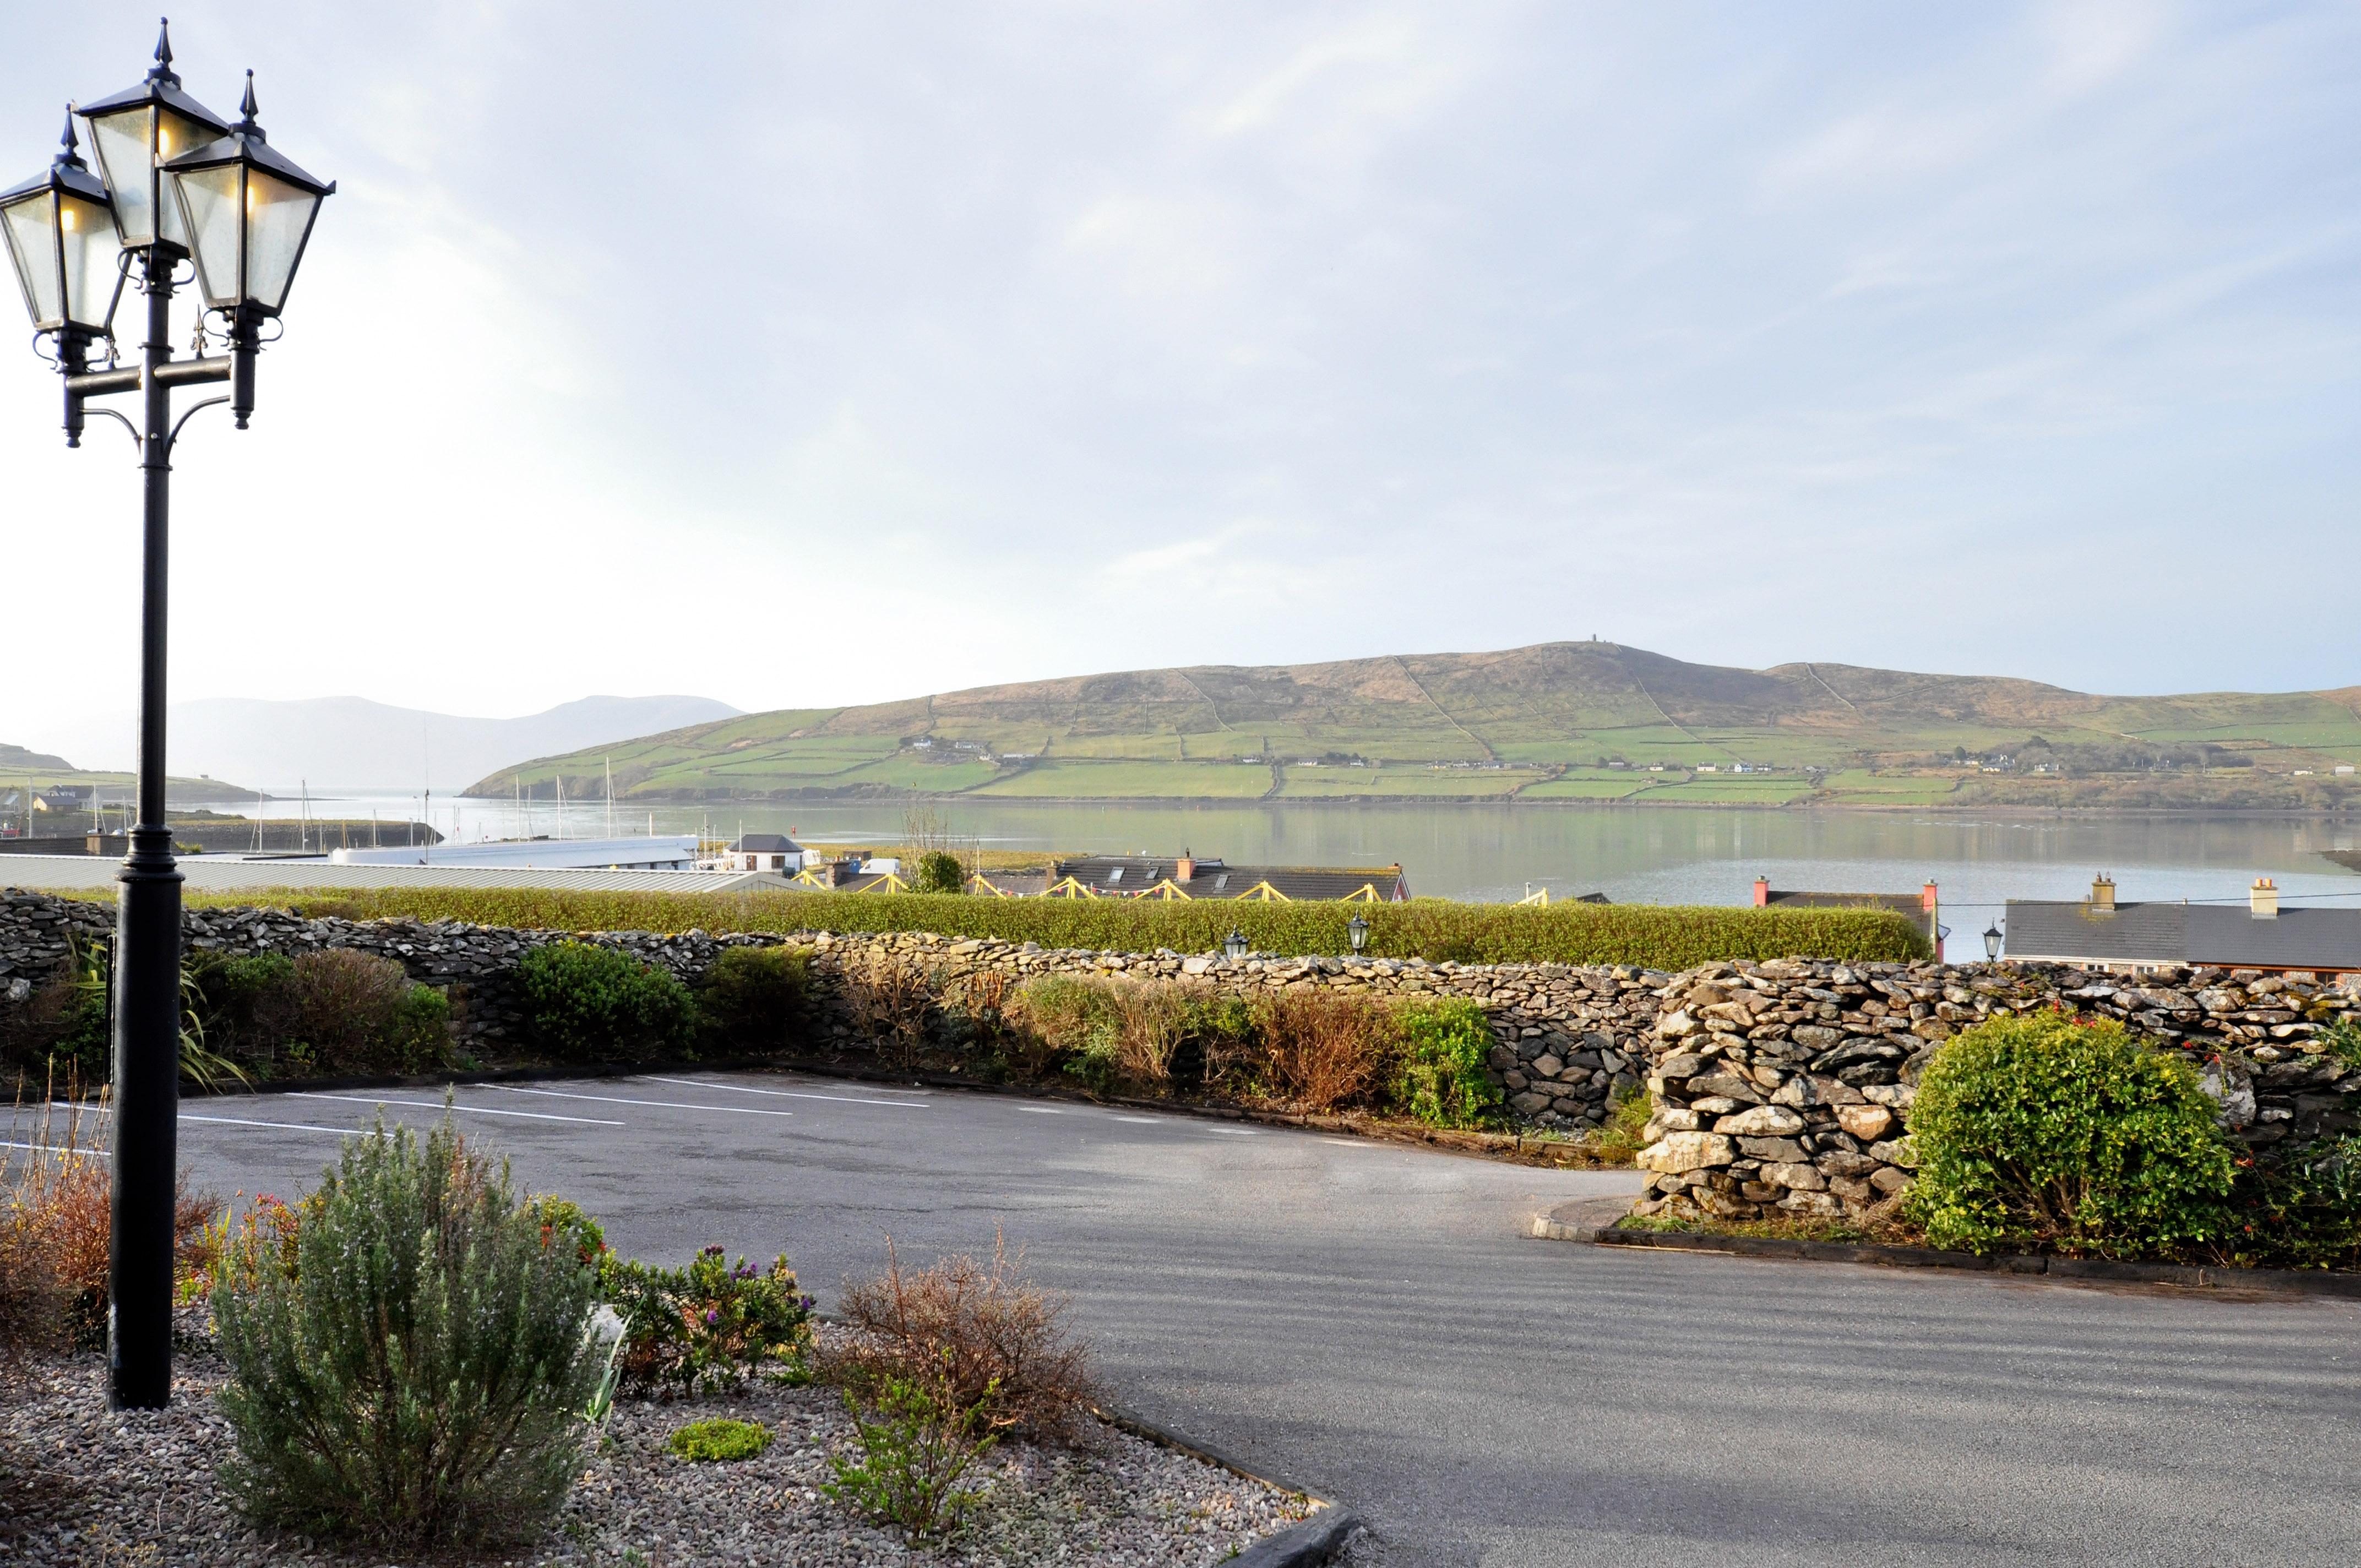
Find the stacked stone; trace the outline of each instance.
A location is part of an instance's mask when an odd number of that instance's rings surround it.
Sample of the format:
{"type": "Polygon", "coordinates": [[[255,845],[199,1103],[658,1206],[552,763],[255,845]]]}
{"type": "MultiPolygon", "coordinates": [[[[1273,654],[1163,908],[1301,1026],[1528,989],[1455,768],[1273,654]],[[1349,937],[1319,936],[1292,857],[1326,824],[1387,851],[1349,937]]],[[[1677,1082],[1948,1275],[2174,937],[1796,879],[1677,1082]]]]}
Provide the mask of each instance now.
{"type": "Polygon", "coordinates": [[[32,992],[69,962],[77,945],[110,938],[114,925],[113,906],[90,901],[70,900],[13,889],[0,890],[0,1006],[25,1003],[32,992]]]}
{"type": "Polygon", "coordinates": [[[2361,991],[2309,975],[2267,976],[2253,970],[2169,970],[2130,981],[2059,966],[1845,965],[1795,960],[1712,966],[1683,975],[1664,990],[1648,1059],[1653,1114],[1640,1164],[1653,1175],[1636,1213],[1696,1212],[1733,1220],[1787,1214],[1879,1218],[1908,1186],[1915,1162],[1901,1125],[1920,1073],[1938,1043],[1984,1017],[2057,1007],[2118,1021],[2160,1044],[2190,1053],[2232,1134],[2252,1145],[2334,1135],[2356,1126],[2349,1097],[2361,1093],[2361,1073],[2327,1048],[2322,1034],[2361,1003],[2361,991]]]}

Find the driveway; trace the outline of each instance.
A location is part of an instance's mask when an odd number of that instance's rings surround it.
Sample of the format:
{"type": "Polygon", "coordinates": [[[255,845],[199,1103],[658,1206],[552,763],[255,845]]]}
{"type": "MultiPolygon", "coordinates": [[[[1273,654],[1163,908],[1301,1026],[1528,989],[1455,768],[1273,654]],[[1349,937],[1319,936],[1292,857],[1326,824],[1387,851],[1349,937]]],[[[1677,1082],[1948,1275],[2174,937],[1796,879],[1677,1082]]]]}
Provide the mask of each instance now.
{"type": "MultiPolygon", "coordinates": [[[[579,1200],[628,1254],[675,1261],[709,1241],[761,1257],[785,1249],[825,1306],[843,1276],[877,1267],[889,1234],[906,1260],[990,1248],[998,1227],[1042,1280],[1064,1290],[1116,1397],[1145,1415],[1362,1511],[1381,1536],[1363,1560],[1395,1564],[2344,1563],[2361,1558],[2361,1307],[1579,1246],[1524,1235],[1537,1208],[1636,1185],[1623,1173],[1549,1172],[1304,1132],[999,1096],[736,1073],[460,1089],[460,1121],[511,1156],[522,1184],[579,1200]]],[[[342,1132],[387,1113],[422,1125],[441,1114],[436,1094],[396,1091],[189,1102],[181,1150],[203,1187],[291,1194],[312,1183],[342,1132]]]]}

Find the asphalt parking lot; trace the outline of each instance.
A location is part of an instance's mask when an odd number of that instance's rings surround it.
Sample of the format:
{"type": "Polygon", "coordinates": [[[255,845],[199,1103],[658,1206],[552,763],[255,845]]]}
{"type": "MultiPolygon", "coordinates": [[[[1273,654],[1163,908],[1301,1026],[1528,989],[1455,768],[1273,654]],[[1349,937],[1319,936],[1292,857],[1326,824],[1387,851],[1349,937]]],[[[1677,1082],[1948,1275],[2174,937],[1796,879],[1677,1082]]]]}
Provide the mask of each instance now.
{"type": "MultiPolygon", "coordinates": [[[[708,1242],[763,1257],[785,1249],[825,1306],[843,1277],[878,1266],[889,1234],[905,1259],[990,1249],[998,1229],[1044,1281],[1066,1291],[1115,1397],[1146,1415],[1363,1512],[1381,1534],[1367,1560],[1393,1564],[2347,1563],[2361,1560],[2361,1306],[1576,1246],[1525,1235],[1531,1213],[1573,1197],[1632,1189],[1629,1174],[1538,1171],[1360,1139],[1078,1104],[766,1075],[647,1077],[457,1090],[458,1120],[512,1157],[520,1182],[580,1201],[629,1254],[675,1261],[708,1242]]],[[[181,1153],[203,1187],[290,1196],[310,1185],[345,1133],[385,1113],[423,1126],[443,1113],[437,1094],[282,1094],[185,1103],[181,1153]]]]}

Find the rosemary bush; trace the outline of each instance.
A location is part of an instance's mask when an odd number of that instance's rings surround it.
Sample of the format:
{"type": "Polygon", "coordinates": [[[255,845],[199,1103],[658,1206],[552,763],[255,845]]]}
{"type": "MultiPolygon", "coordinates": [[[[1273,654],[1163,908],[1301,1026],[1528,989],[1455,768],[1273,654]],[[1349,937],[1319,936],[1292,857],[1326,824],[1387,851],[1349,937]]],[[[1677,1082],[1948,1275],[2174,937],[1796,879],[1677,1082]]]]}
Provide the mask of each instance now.
{"type": "Polygon", "coordinates": [[[587,1429],[581,1418],[599,1377],[598,1358],[585,1337],[597,1279],[572,1247],[544,1245],[543,1223],[512,1191],[506,1167],[466,1147],[447,1120],[423,1143],[399,1125],[348,1141],[295,1229],[293,1266],[221,1269],[212,1306],[230,1378],[217,1398],[236,1445],[222,1474],[231,1498],[248,1518],[319,1535],[416,1547],[530,1536],[555,1514],[579,1468],[587,1429]]]}

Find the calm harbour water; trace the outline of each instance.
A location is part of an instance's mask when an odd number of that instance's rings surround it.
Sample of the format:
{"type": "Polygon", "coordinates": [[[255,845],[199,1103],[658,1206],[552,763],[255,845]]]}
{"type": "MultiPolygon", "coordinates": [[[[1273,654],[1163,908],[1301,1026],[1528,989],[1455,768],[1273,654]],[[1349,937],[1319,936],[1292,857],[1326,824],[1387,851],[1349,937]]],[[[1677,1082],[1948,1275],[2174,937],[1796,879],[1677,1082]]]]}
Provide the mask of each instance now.
{"type": "MultiPolygon", "coordinates": [[[[936,806],[953,832],[992,849],[1172,853],[1184,848],[1239,863],[1367,865],[1401,861],[1414,894],[1508,901],[1545,885],[1555,898],[1598,890],[1616,902],[1743,905],[1758,874],[1780,888],[1898,893],[1938,882],[1953,958],[1981,956],[1981,934],[2008,898],[2078,898],[2099,871],[2113,873],[2124,899],[2241,900],[2256,875],[2272,875],[2288,902],[2361,907],[2361,876],[2322,857],[2321,850],[2361,849],[2361,822],[2261,817],[1985,815],[1966,813],[1531,806],[1402,805],[1081,806],[953,802],[936,806]]],[[[790,832],[810,842],[893,843],[903,835],[904,806],[882,802],[615,808],[617,833],[790,832]]],[[[448,837],[464,841],[523,834],[603,838],[611,819],[602,805],[518,806],[505,801],[436,799],[432,820],[448,837]]],[[[375,792],[312,801],[313,816],[414,817],[416,795],[375,792]]],[[[259,808],[272,817],[295,816],[296,803],[275,799],[259,808]]]]}

